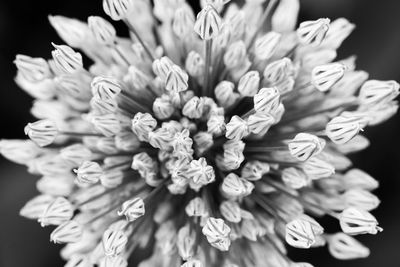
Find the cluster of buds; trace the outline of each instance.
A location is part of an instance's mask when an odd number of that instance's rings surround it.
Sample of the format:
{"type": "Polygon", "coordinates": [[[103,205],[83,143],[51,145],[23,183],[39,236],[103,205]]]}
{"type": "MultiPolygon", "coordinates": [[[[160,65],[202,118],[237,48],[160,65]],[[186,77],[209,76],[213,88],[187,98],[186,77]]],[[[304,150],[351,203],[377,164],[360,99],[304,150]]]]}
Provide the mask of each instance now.
{"type": "Polygon", "coordinates": [[[179,267],[226,266],[312,266],[307,263],[295,263],[286,254],[285,244],[302,249],[327,245],[329,252],[337,259],[352,259],[369,256],[369,250],[351,236],[361,234],[376,234],[382,230],[370,211],[379,206],[379,201],[371,192],[379,183],[363,171],[354,168],[346,155],[366,148],[370,143],[360,133],[363,129],[387,120],[398,110],[399,84],[393,81],[368,80],[367,72],[356,70],[354,57],[336,60],[336,51],[355,27],[343,17],[332,21],[326,18],[303,22],[296,28],[299,0],[246,1],[240,6],[227,0],[200,1],[202,9],[196,16],[186,0],[103,0],[104,11],[112,20],[124,22],[129,29],[130,37],[119,37],[113,25],[104,18],[92,16],[85,22],[60,16],[50,16],[50,22],[66,45],[55,45],[50,60],[18,55],[15,61],[18,71],[16,82],[35,99],[31,112],[39,120],[24,127],[30,140],[0,140],[0,152],[4,157],[27,166],[30,173],[43,176],[36,184],[41,194],[28,202],[19,212],[22,216],[39,221],[42,226],[57,226],[50,235],[53,242],[67,244],[60,252],[68,267],[125,267],[138,249],[147,249],[153,253],[138,266],[175,266],[179,267]],[[329,215],[337,220],[343,232],[327,234],[315,218],[329,215]],[[84,66],[81,52],[93,62],[90,66],[84,66]]]}

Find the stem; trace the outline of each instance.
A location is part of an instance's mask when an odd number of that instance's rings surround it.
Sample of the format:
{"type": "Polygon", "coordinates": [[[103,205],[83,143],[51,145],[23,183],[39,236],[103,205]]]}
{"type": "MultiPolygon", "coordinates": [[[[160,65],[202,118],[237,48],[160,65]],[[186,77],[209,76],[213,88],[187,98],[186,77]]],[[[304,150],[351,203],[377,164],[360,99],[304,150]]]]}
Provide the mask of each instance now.
{"type": "Polygon", "coordinates": [[[134,34],[136,38],[142,46],[149,57],[153,62],[155,59],[155,58],[152,53],[148,46],[145,43],[141,38],[136,30],[132,24],[126,19],[123,19],[124,23],[128,26],[129,30],[134,34]]]}
{"type": "Polygon", "coordinates": [[[211,64],[212,44],[212,39],[208,39],[210,40],[205,40],[205,62],[204,77],[204,81],[202,93],[204,96],[208,96],[211,95],[210,92],[211,91],[209,87],[210,87],[210,70],[211,64]]]}

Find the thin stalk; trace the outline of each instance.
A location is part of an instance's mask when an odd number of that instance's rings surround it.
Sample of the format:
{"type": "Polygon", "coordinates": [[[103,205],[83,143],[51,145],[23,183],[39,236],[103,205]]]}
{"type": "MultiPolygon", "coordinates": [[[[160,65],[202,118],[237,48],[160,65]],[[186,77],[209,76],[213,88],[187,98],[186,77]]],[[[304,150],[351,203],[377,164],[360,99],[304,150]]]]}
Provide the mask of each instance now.
{"type": "Polygon", "coordinates": [[[205,62],[204,77],[204,81],[202,93],[205,96],[209,96],[211,92],[210,87],[210,79],[211,65],[212,45],[212,39],[208,39],[210,40],[205,40],[205,62]]]}
{"type": "Polygon", "coordinates": [[[155,59],[155,58],[152,53],[150,49],[147,45],[142,39],[139,35],[138,33],[132,24],[126,19],[123,19],[124,23],[128,26],[129,30],[134,34],[136,38],[142,46],[144,49],[146,53],[153,62],[155,59]]]}

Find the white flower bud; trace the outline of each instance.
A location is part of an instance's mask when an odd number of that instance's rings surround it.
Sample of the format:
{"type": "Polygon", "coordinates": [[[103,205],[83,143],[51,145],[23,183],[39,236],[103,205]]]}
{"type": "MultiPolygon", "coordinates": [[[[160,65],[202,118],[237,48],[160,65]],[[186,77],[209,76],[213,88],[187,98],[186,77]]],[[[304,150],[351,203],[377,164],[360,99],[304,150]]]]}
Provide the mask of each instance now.
{"type": "Polygon", "coordinates": [[[93,34],[97,41],[103,44],[108,45],[113,45],[115,41],[116,37],[116,31],[112,24],[110,23],[106,20],[98,16],[91,16],[89,17],[88,18],[88,25],[93,34]]]}
{"type": "Polygon", "coordinates": [[[306,133],[298,133],[294,138],[294,139],[289,141],[288,146],[291,155],[301,161],[305,161],[311,157],[317,155],[324,149],[325,145],[326,142],[322,139],[321,139],[314,135],[306,133]]]}
{"type": "Polygon", "coordinates": [[[363,210],[369,211],[374,209],[378,207],[380,203],[380,200],[374,195],[368,191],[359,189],[350,189],[345,192],[342,196],[343,199],[345,203],[346,207],[354,207],[363,210]]]}
{"type": "Polygon", "coordinates": [[[33,58],[28,56],[22,55],[17,55],[15,61],[14,59],[14,63],[18,69],[19,73],[21,73],[25,79],[31,82],[39,82],[50,76],[50,70],[47,61],[42,58],[33,58]]]}
{"type": "Polygon", "coordinates": [[[107,256],[116,256],[122,253],[128,241],[128,239],[125,233],[121,230],[107,229],[103,234],[102,238],[102,242],[104,250],[104,254],[107,256]]]}
{"type": "Polygon", "coordinates": [[[274,117],[269,114],[257,113],[250,115],[247,122],[249,129],[250,132],[254,134],[261,135],[265,135],[273,124],[275,123],[275,121],[274,117]]]}
{"type": "Polygon", "coordinates": [[[393,101],[384,105],[380,105],[379,107],[375,107],[375,110],[370,110],[370,114],[369,115],[370,118],[368,126],[372,126],[377,125],[384,122],[396,114],[399,108],[397,101],[393,101]]]}
{"type": "Polygon", "coordinates": [[[267,33],[260,37],[256,39],[255,44],[254,53],[256,58],[261,60],[265,60],[270,58],[274,55],[275,50],[279,43],[281,39],[281,34],[272,31],[272,32],[267,33]]]}
{"type": "Polygon", "coordinates": [[[198,77],[202,76],[204,72],[204,61],[200,54],[194,51],[190,51],[187,56],[186,59],[185,63],[185,67],[187,71],[191,76],[198,77]]]}
{"type": "Polygon", "coordinates": [[[129,0],[103,0],[103,6],[104,12],[114,20],[116,21],[125,19],[130,10],[133,8],[133,2],[135,1],[129,0]]]}
{"type": "Polygon", "coordinates": [[[297,34],[301,43],[305,45],[310,45],[317,46],[321,44],[325,37],[329,29],[329,26],[330,20],[326,18],[324,19],[320,19],[313,21],[308,21],[302,22],[297,30],[297,34]]]}
{"type": "Polygon", "coordinates": [[[182,114],[187,117],[193,119],[198,119],[202,117],[204,109],[205,104],[204,102],[204,98],[200,97],[194,96],[185,104],[182,110],[182,114]]]}
{"type": "Polygon", "coordinates": [[[185,210],[186,214],[190,217],[207,217],[208,215],[208,213],[207,208],[205,203],[200,197],[196,197],[189,201],[189,202],[185,208],[185,210]]]}
{"type": "Polygon", "coordinates": [[[44,194],[46,194],[54,196],[67,196],[71,194],[74,188],[73,177],[67,174],[61,175],[60,174],[55,177],[53,176],[44,176],[36,182],[36,187],[38,191],[44,194]]]}
{"type": "Polygon", "coordinates": [[[54,60],[54,62],[59,71],[66,74],[72,74],[83,68],[83,65],[82,56],[80,53],[76,52],[71,48],[69,46],[63,45],[55,45],[53,42],[52,46],[56,49],[52,51],[52,56],[54,60]]]}
{"type": "Polygon", "coordinates": [[[223,134],[226,128],[225,121],[225,117],[222,115],[211,115],[208,120],[207,123],[207,131],[215,136],[219,136],[223,134]]]}
{"type": "Polygon", "coordinates": [[[298,248],[309,248],[315,243],[316,239],[315,233],[313,229],[312,225],[309,221],[301,219],[296,219],[286,224],[286,233],[285,238],[287,243],[292,246],[298,248]]]}
{"type": "Polygon", "coordinates": [[[96,77],[92,80],[91,84],[91,88],[93,96],[97,96],[101,99],[115,99],[117,95],[119,95],[122,90],[121,86],[118,80],[113,78],[100,77],[96,77]]]}
{"type": "Polygon", "coordinates": [[[228,150],[233,151],[237,151],[241,153],[242,153],[245,147],[245,143],[243,141],[239,140],[229,140],[225,142],[223,146],[224,151],[228,150]]]}
{"type": "Polygon", "coordinates": [[[365,149],[370,146],[370,142],[366,137],[359,135],[357,135],[351,140],[345,144],[341,145],[338,145],[337,148],[338,151],[343,154],[347,154],[357,152],[365,149]]]}
{"type": "Polygon", "coordinates": [[[271,22],[272,24],[272,29],[277,32],[287,33],[292,31],[296,28],[298,13],[299,13],[300,5],[299,0],[281,0],[272,16],[271,22]]]}
{"type": "Polygon", "coordinates": [[[153,103],[153,109],[154,115],[158,118],[162,120],[166,119],[172,116],[172,115],[175,111],[175,109],[170,100],[168,96],[164,94],[160,97],[156,98],[153,103]]]}
{"type": "Polygon", "coordinates": [[[0,140],[0,152],[2,156],[11,161],[21,164],[26,164],[27,162],[32,160],[41,154],[41,150],[35,143],[30,140],[8,140],[2,139],[4,140],[0,140]]]}
{"type": "Polygon", "coordinates": [[[282,174],[282,179],[285,184],[291,188],[295,189],[299,189],[309,185],[310,181],[304,172],[299,169],[292,167],[287,168],[283,169],[282,174]]]}
{"type": "Polygon", "coordinates": [[[268,163],[264,163],[259,161],[250,161],[246,163],[242,169],[241,173],[241,177],[249,181],[256,181],[261,179],[263,175],[269,172],[270,170],[270,166],[268,163]]]}
{"type": "Polygon", "coordinates": [[[234,115],[226,126],[226,132],[225,136],[229,139],[240,140],[249,135],[249,128],[245,120],[244,120],[240,117],[236,115],[234,115]]]}
{"type": "Polygon", "coordinates": [[[238,203],[234,201],[223,201],[220,205],[219,210],[220,208],[221,215],[228,221],[234,223],[239,223],[241,220],[241,211],[240,207],[238,203]]]}
{"type": "Polygon", "coordinates": [[[222,251],[226,251],[230,249],[229,248],[231,242],[229,238],[229,234],[231,231],[230,227],[225,224],[224,220],[216,218],[210,217],[207,221],[205,226],[202,229],[202,233],[206,236],[208,241],[211,245],[212,246],[222,251]]]}
{"type": "Polygon", "coordinates": [[[92,158],[92,151],[82,144],[75,144],[73,145],[67,146],[60,150],[60,157],[65,160],[66,160],[77,166],[81,164],[86,160],[92,158]]]}
{"type": "Polygon", "coordinates": [[[216,9],[212,6],[212,5],[208,4],[198,13],[194,27],[194,31],[204,40],[208,40],[213,39],[219,34],[222,22],[222,20],[216,9]]]}
{"type": "Polygon", "coordinates": [[[376,219],[373,215],[366,211],[351,207],[346,209],[341,213],[339,218],[340,222],[340,226],[344,233],[352,235],[365,234],[369,233],[370,234],[376,234],[384,229],[380,228],[376,219]]]}
{"type": "Polygon", "coordinates": [[[113,256],[111,257],[103,257],[99,265],[99,267],[127,267],[128,265],[128,263],[126,259],[121,256],[113,256]]]}
{"type": "Polygon", "coordinates": [[[196,184],[204,186],[215,181],[215,174],[214,170],[212,166],[208,165],[205,158],[202,157],[197,160],[193,160],[190,162],[190,166],[187,172],[188,177],[196,184]]]}
{"type": "Polygon", "coordinates": [[[144,113],[138,112],[138,114],[137,112],[132,120],[132,130],[136,135],[140,141],[147,141],[149,132],[153,131],[156,127],[157,125],[157,121],[148,113],[144,113]]]}
{"type": "Polygon", "coordinates": [[[77,175],[76,179],[76,183],[79,185],[83,185],[83,186],[87,185],[96,184],[100,179],[103,174],[103,171],[99,164],[95,162],[89,161],[84,161],[79,168],[75,171],[77,175]]]}
{"type": "Polygon", "coordinates": [[[124,176],[123,172],[121,171],[106,171],[108,172],[104,172],[102,176],[100,178],[101,185],[107,188],[114,188],[121,184],[123,180],[124,176]]]}
{"type": "Polygon", "coordinates": [[[188,86],[188,74],[177,65],[173,65],[170,69],[167,75],[166,80],[166,84],[165,88],[167,91],[171,91],[177,93],[187,90],[188,86]]]}
{"type": "Polygon", "coordinates": [[[184,5],[180,7],[175,11],[172,23],[172,28],[174,32],[177,37],[182,39],[192,33],[195,21],[195,18],[192,10],[189,5],[184,5]]]}
{"type": "Polygon", "coordinates": [[[247,188],[245,186],[244,181],[246,181],[246,180],[239,178],[236,174],[232,173],[229,173],[224,179],[221,186],[221,189],[223,193],[232,198],[240,197],[244,196],[247,192],[247,188]]]}
{"type": "Polygon", "coordinates": [[[328,249],[331,255],[337,259],[342,260],[349,260],[354,259],[365,258],[370,255],[370,250],[352,237],[343,233],[336,233],[331,236],[327,239],[328,241],[328,249]]]}
{"type": "Polygon", "coordinates": [[[173,141],[173,134],[167,129],[163,128],[159,128],[154,131],[150,132],[148,135],[148,141],[150,145],[156,148],[163,150],[168,150],[172,146],[171,142],[173,141]]]}
{"type": "Polygon", "coordinates": [[[95,96],[90,101],[90,105],[92,110],[97,114],[108,114],[117,112],[118,108],[118,105],[116,100],[112,99],[100,99],[99,97],[95,96]]]}
{"type": "Polygon", "coordinates": [[[116,147],[114,138],[110,137],[105,137],[103,138],[98,138],[96,143],[95,145],[97,150],[106,154],[112,155],[113,154],[117,154],[119,151],[116,147]]]}
{"type": "Polygon", "coordinates": [[[120,120],[118,116],[117,115],[119,114],[105,114],[103,115],[92,115],[88,118],[91,123],[93,124],[94,128],[100,132],[102,134],[107,137],[112,137],[121,132],[121,128],[122,128],[120,120]]]}
{"type": "Polygon", "coordinates": [[[60,225],[55,229],[52,232],[49,239],[55,243],[73,243],[77,242],[81,239],[83,230],[81,225],[75,221],[71,220],[64,223],[60,225]]]}
{"type": "Polygon", "coordinates": [[[38,220],[40,222],[42,227],[49,225],[59,225],[71,219],[74,211],[72,206],[70,202],[66,199],[62,197],[57,197],[54,201],[50,203],[38,220]]]}
{"type": "Polygon", "coordinates": [[[241,40],[233,43],[229,45],[225,53],[223,58],[225,65],[228,69],[233,69],[244,65],[244,63],[248,61],[247,56],[247,52],[245,43],[241,40]]]}
{"type": "Polygon", "coordinates": [[[196,236],[193,231],[192,233],[191,233],[189,224],[187,224],[178,231],[177,239],[176,243],[178,250],[179,255],[181,256],[183,260],[188,260],[194,256],[195,254],[196,236]]]}
{"type": "Polygon", "coordinates": [[[222,156],[223,169],[228,170],[234,170],[238,169],[245,158],[244,157],[243,152],[235,149],[224,149],[223,158],[222,156]]]}
{"type": "Polygon", "coordinates": [[[260,113],[263,114],[272,114],[277,110],[280,103],[280,95],[276,87],[273,87],[269,88],[264,88],[260,89],[258,93],[255,95],[253,100],[254,102],[254,107],[255,111],[260,113]]]}
{"type": "Polygon", "coordinates": [[[125,151],[133,151],[140,147],[140,142],[138,138],[134,133],[128,131],[124,131],[120,133],[118,133],[115,137],[115,144],[116,148],[125,151]]]}
{"type": "Polygon", "coordinates": [[[49,205],[51,203],[54,201],[54,197],[50,195],[48,195],[43,194],[35,197],[27,202],[20,211],[19,214],[24,217],[30,219],[38,219],[43,213],[49,205]]]}
{"type": "Polygon", "coordinates": [[[384,105],[388,103],[394,99],[399,95],[399,84],[394,81],[389,81],[369,80],[363,84],[360,90],[359,99],[362,105],[368,107],[372,107],[380,105],[384,105]]]}
{"type": "Polygon", "coordinates": [[[378,181],[363,171],[359,169],[351,169],[344,175],[342,180],[344,184],[345,188],[352,189],[352,188],[357,189],[372,190],[377,189],[379,185],[378,181]]]}
{"type": "Polygon", "coordinates": [[[25,125],[24,131],[26,135],[39,146],[43,147],[52,144],[56,138],[58,134],[58,130],[54,122],[50,120],[46,119],[42,120],[40,120],[33,123],[28,123],[26,127],[25,125]]]}
{"type": "Polygon", "coordinates": [[[272,85],[277,85],[277,84],[282,82],[286,79],[291,76],[294,76],[295,72],[294,67],[292,61],[288,58],[284,58],[280,59],[269,64],[268,64],[264,70],[263,75],[265,81],[272,85]]]}
{"type": "Polygon", "coordinates": [[[139,172],[141,176],[145,176],[145,173],[149,172],[155,168],[157,166],[155,161],[146,153],[144,151],[133,156],[132,165],[131,163],[131,168],[138,171],[139,172]]]}
{"type": "Polygon", "coordinates": [[[336,50],[337,49],[341,46],[342,42],[348,37],[355,28],[355,25],[349,22],[347,19],[343,18],[339,18],[330,23],[329,30],[327,33],[325,38],[321,45],[325,47],[328,47],[336,50]]]}
{"type": "Polygon", "coordinates": [[[152,63],[152,67],[153,71],[157,76],[161,78],[162,81],[166,81],[167,76],[169,73],[171,69],[174,64],[168,57],[164,56],[163,58],[157,59],[152,63]]]}
{"type": "Polygon", "coordinates": [[[335,173],[335,171],[334,167],[330,164],[316,157],[312,157],[305,162],[302,167],[303,170],[310,179],[315,180],[329,177],[335,173]]]}
{"type": "Polygon", "coordinates": [[[87,37],[88,29],[86,24],[76,19],[73,19],[62,16],[49,16],[48,18],[50,23],[64,42],[73,47],[77,47],[81,46],[84,42],[86,37],[87,37]]]}
{"type": "Polygon", "coordinates": [[[239,93],[243,96],[252,97],[257,93],[259,89],[260,79],[259,72],[257,71],[249,71],[244,75],[240,78],[237,89],[239,93]]]}
{"type": "Polygon", "coordinates": [[[132,222],[143,216],[145,213],[145,205],[143,199],[142,199],[138,197],[130,200],[125,201],[121,206],[121,210],[117,212],[118,216],[120,216],[125,215],[127,220],[127,221],[132,222]]]}
{"type": "Polygon", "coordinates": [[[312,71],[311,78],[312,85],[313,84],[319,91],[324,92],[328,90],[341,79],[344,75],[345,71],[347,68],[346,66],[340,63],[330,63],[328,64],[315,67],[312,71]]]}
{"type": "Polygon", "coordinates": [[[354,117],[347,117],[339,116],[332,119],[326,126],[326,135],[336,144],[344,144],[352,139],[358,134],[361,129],[361,126],[358,118],[354,117]]]}
{"type": "Polygon", "coordinates": [[[235,86],[232,82],[228,81],[221,81],[215,88],[214,90],[215,96],[219,104],[223,107],[228,107],[234,104],[239,98],[239,94],[235,93],[234,90],[235,86]]]}

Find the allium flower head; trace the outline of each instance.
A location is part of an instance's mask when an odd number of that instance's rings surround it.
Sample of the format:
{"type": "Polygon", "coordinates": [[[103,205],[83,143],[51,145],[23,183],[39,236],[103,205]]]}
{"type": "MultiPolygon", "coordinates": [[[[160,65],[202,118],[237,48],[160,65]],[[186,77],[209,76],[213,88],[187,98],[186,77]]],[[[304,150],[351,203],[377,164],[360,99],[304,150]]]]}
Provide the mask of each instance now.
{"type": "Polygon", "coordinates": [[[356,69],[353,57],[338,60],[336,50],[355,27],[344,18],[331,21],[327,18],[303,22],[296,28],[299,0],[247,1],[241,6],[226,0],[201,1],[202,10],[196,15],[185,0],[103,0],[104,11],[114,21],[124,21],[130,32],[130,38],[119,37],[115,28],[105,17],[89,16],[88,23],[59,16],[49,16],[50,22],[66,44],[54,44],[50,60],[18,55],[15,61],[18,71],[16,82],[35,99],[31,113],[39,120],[26,125],[25,132],[31,140],[1,140],[0,152],[8,159],[27,166],[29,172],[43,177],[36,184],[41,194],[28,202],[20,212],[22,216],[39,221],[42,226],[56,226],[50,238],[54,243],[66,243],[60,254],[69,266],[125,267],[138,250],[147,249],[153,253],[138,266],[283,266],[312,266],[306,263],[294,263],[286,254],[286,245],[304,249],[327,245],[329,252],[338,260],[368,257],[369,250],[351,236],[359,234],[377,234],[382,229],[370,211],[379,206],[379,199],[370,192],[379,184],[362,170],[354,169],[347,155],[365,148],[370,144],[360,133],[367,127],[388,120],[398,109],[399,84],[394,81],[368,80],[368,73],[356,69]],[[336,218],[343,232],[326,234],[317,219],[324,215],[336,218]],[[84,66],[82,54],[91,60],[91,66],[84,66]]]}

